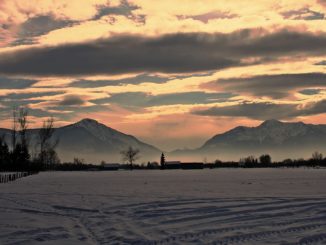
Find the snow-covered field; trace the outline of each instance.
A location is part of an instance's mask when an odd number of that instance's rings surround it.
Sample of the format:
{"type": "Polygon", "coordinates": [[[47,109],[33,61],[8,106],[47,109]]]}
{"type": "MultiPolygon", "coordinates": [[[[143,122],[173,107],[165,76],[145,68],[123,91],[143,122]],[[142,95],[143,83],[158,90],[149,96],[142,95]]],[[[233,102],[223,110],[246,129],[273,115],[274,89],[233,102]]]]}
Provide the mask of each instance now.
{"type": "Polygon", "coordinates": [[[154,244],[326,244],[326,169],[217,169],[190,171],[180,170],[168,171],[71,172],[49,172],[20,179],[14,182],[0,185],[0,244],[154,244]]]}

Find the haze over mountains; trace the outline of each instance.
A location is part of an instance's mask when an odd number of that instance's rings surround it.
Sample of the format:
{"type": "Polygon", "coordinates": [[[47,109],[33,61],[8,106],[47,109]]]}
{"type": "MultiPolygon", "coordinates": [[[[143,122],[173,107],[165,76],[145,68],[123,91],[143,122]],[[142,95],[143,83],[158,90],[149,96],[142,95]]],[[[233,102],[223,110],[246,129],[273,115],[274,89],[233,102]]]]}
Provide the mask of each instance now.
{"type": "MultiPolygon", "coordinates": [[[[257,127],[246,127],[240,126],[224,133],[216,135],[210,139],[197,149],[185,150],[177,150],[166,154],[168,160],[202,161],[205,158],[210,161],[217,159],[226,160],[239,160],[240,157],[251,155],[259,156],[260,154],[267,153],[271,154],[274,160],[281,160],[285,158],[291,158],[310,157],[312,152],[317,150],[323,153],[326,148],[326,125],[319,125],[305,124],[301,122],[293,123],[286,123],[275,120],[267,120],[257,127]]],[[[140,149],[141,155],[140,163],[159,159],[161,150],[151,145],[144,143],[133,136],[122,133],[96,121],[91,119],[84,119],[76,123],[55,129],[54,139],[60,139],[57,150],[62,161],[70,161],[75,157],[81,158],[88,162],[98,163],[103,160],[107,162],[121,162],[120,152],[130,146],[140,149]]],[[[35,146],[38,129],[30,129],[29,131],[31,150],[35,146]]],[[[10,129],[0,129],[0,135],[5,135],[6,140],[10,141],[10,129]]]]}
{"type": "Polygon", "coordinates": [[[216,135],[203,144],[202,146],[196,149],[183,151],[179,150],[173,152],[173,156],[182,156],[186,155],[205,158],[206,157],[211,160],[218,158],[222,160],[237,160],[241,157],[252,155],[258,156],[267,153],[272,155],[273,159],[277,160],[281,160],[285,158],[305,158],[310,157],[313,151],[318,151],[322,152],[326,150],[326,125],[319,125],[305,124],[301,122],[287,123],[275,120],[267,120],[257,127],[246,127],[240,126],[221,134],[216,135]]]}

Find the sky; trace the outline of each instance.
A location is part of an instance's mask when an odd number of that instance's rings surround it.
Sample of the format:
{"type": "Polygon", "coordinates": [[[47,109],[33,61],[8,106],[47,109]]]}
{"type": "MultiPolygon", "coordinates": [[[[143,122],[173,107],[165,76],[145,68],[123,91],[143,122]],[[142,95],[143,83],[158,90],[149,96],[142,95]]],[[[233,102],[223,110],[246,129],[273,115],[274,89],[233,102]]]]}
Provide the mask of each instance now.
{"type": "Polygon", "coordinates": [[[167,0],[161,1],[143,0],[0,0],[0,127],[11,127],[10,117],[13,107],[24,106],[29,107],[30,127],[39,127],[47,117],[54,117],[56,126],[62,126],[87,118],[95,119],[115,129],[135,136],[164,150],[199,147],[209,138],[239,125],[256,126],[266,119],[273,119],[320,124],[326,124],[326,0],[230,0],[226,1],[206,0],[167,0]]]}

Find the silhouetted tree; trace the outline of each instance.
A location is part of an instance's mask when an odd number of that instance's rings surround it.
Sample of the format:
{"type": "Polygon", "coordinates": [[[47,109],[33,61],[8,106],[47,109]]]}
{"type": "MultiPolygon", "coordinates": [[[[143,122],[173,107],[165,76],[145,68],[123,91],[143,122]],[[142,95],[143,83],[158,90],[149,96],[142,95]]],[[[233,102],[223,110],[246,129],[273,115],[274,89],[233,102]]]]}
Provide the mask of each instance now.
{"type": "Polygon", "coordinates": [[[283,166],[284,165],[293,165],[293,160],[289,158],[285,159],[282,161],[283,166]]]}
{"type": "Polygon", "coordinates": [[[12,113],[12,122],[11,139],[11,145],[12,143],[11,148],[13,152],[16,146],[17,140],[17,109],[18,108],[14,107],[12,113]]]}
{"type": "Polygon", "coordinates": [[[323,159],[323,155],[320,153],[316,151],[316,153],[315,151],[312,155],[312,159],[316,161],[321,161],[323,159]]]}
{"type": "Polygon", "coordinates": [[[266,154],[264,154],[259,157],[259,162],[264,165],[267,165],[271,164],[272,160],[270,155],[266,154]]]}
{"type": "Polygon", "coordinates": [[[73,160],[73,164],[78,165],[84,165],[85,163],[84,159],[80,159],[75,157],[73,160]]]}
{"type": "Polygon", "coordinates": [[[137,149],[135,149],[130,146],[129,147],[127,150],[119,152],[121,153],[122,159],[124,162],[128,162],[129,164],[130,169],[133,169],[133,164],[138,158],[139,160],[139,155],[140,151],[137,149]]]}
{"type": "Polygon", "coordinates": [[[19,109],[19,113],[17,113],[16,107],[13,111],[13,116],[12,139],[12,144],[13,148],[11,154],[12,169],[17,170],[28,170],[30,163],[30,156],[28,148],[28,139],[27,135],[28,123],[28,112],[27,108],[21,108],[19,109]],[[19,134],[19,141],[17,140],[18,136],[19,134]]]}
{"type": "Polygon", "coordinates": [[[240,159],[240,165],[244,165],[242,166],[250,168],[255,166],[258,162],[258,160],[253,156],[248,156],[248,157],[240,159]]]}
{"type": "Polygon", "coordinates": [[[162,152],[160,160],[160,165],[163,170],[165,167],[165,156],[163,152],[162,152]]]}
{"type": "Polygon", "coordinates": [[[43,122],[43,127],[39,130],[38,134],[38,138],[39,142],[38,143],[40,147],[40,151],[39,153],[38,160],[48,168],[54,165],[54,164],[58,164],[60,161],[56,152],[55,149],[58,143],[58,139],[55,140],[51,139],[53,135],[55,130],[54,127],[54,120],[55,119],[51,118],[43,122]]]}
{"type": "Polygon", "coordinates": [[[18,121],[19,131],[20,139],[20,143],[22,146],[22,147],[27,149],[28,152],[28,140],[27,136],[28,122],[28,112],[27,108],[20,108],[19,112],[18,121]]]}
{"type": "Polygon", "coordinates": [[[312,162],[313,166],[317,166],[316,165],[321,163],[323,159],[323,155],[317,151],[313,153],[312,156],[312,162]]]}
{"type": "Polygon", "coordinates": [[[23,170],[28,170],[30,161],[30,156],[27,148],[20,143],[17,143],[15,148],[11,155],[14,163],[14,170],[20,171],[23,170]]]}
{"type": "Polygon", "coordinates": [[[219,167],[222,163],[222,161],[218,159],[217,158],[214,162],[215,167],[219,167]]]}
{"type": "Polygon", "coordinates": [[[9,148],[5,140],[4,136],[0,137],[0,171],[7,170],[8,166],[9,168],[10,155],[9,148]]]}

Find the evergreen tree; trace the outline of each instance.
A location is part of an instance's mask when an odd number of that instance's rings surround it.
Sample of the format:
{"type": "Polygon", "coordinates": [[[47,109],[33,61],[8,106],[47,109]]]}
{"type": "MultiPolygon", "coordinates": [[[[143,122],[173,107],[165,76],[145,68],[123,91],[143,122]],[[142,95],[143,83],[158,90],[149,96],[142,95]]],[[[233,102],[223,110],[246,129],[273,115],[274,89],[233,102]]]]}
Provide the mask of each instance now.
{"type": "Polygon", "coordinates": [[[15,148],[11,155],[13,170],[18,171],[27,170],[29,169],[30,161],[30,155],[27,146],[24,144],[18,143],[15,148]]]}
{"type": "Polygon", "coordinates": [[[164,169],[165,165],[165,156],[163,152],[162,151],[160,162],[161,168],[164,169]]]}
{"type": "Polygon", "coordinates": [[[0,171],[7,170],[7,169],[9,166],[10,157],[9,148],[7,144],[4,139],[4,137],[0,137],[0,171]]]}

